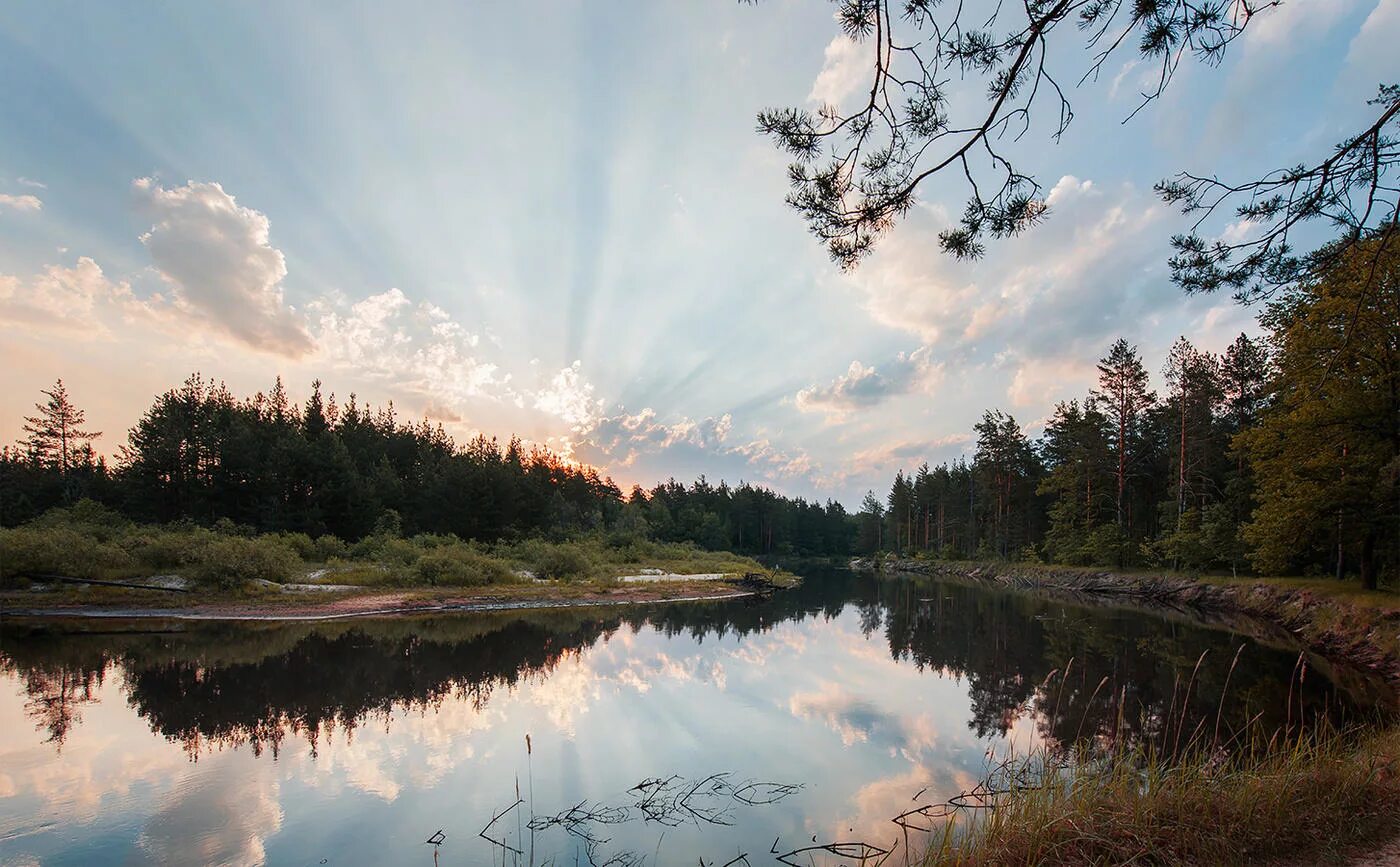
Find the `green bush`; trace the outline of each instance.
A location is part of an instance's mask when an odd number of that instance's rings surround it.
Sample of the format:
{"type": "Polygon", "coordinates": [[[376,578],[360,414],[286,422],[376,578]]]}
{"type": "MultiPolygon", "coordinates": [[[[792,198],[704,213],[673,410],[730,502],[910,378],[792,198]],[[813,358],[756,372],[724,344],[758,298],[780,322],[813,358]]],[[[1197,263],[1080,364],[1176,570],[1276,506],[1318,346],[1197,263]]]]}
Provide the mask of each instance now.
{"type": "Polygon", "coordinates": [[[560,580],[580,580],[588,578],[594,570],[595,562],[581,546],[574,544],[552,544],[545,546],[533,563],[534,571],[541,577],[560,580]]]}
{"type": "Polygon", "coordinates": [[[364,538],[353,546],[349,552],[355,560],[382,562],[390,565],[412,566],[424,552],[408,540],[386,535],[376,534],[364,538]]]}
{"type": "Polygon", "coordinates": [[[271,537],[249,538],[231,536],[216,539],[203,548],[191,572],[193,578],[199,582],[220,589],[233,589],[250,580],[283,581],[299,570],[301,564],[296,554],[280,540],[271,537]]]}
{"type": "Polygon", "coordinates": [[[314,561],[318,560],[316,544],[309,535],[299,532],[280,532],[263,538],[272,538],[280,542],[290,549],[303,561],[314,561]]]}
{"type": "Polygon", "coordinates": [[[50,574],[84,578],[101,578],[128,571],[134,565],[131,557],[118,546],[65,526],[31,526],[0,531],[0,578],[7,581],[21,574],[41,575],[50,574]]]}
{"type": "Polygon", "coordinates": [[[419,533],[408,540],[416,547],[425,551],[448,546],[454,546],[462,544],[462,540],[454,535],[419,533]]]}
{"type": "Polygon", "coordinates": [[[119,513],[93,500],[85,498],[68,507],[52,508],[28,525],[37,528],[65,528],[77,531],[102,542],[112,541],[126,531],[131,522],[119,513]]]}
{"type": "Polygon", "coordinates": [[[415,568],[416,575],[421,583],[436,586],[479,586],[496,583],[504,583],[514,579],[514,575],[504,562],[465,545],[458,544],[454,546],[441,546],[424,554],[417,562],[415,568]]]}
{"type": "Polygon", "coordinates": [[[304,558],[322,562],[329,562],[333,559],[342,558],[348,555],[349,547],[345,541],[336,536],[329,534],[325,534],[315,538],[315,556],[311,558],[304,558]]]}
{"type": "Polygon", "coordinates": [[[171,570],[183,568],[199,560],[203,549],[216,538],[212,532],[198,528],[145,528],[128,534],[122,539],[121,545],[141,565],[153,570],[171,570]]]}
{"type": "Polygon", "coordinates": [[[251,537],[256,535],[256,530],[250,525],[240,524],[225,516],[216,520],[211,528],[216,534],[227,536],[234,536],[251,537]]]}

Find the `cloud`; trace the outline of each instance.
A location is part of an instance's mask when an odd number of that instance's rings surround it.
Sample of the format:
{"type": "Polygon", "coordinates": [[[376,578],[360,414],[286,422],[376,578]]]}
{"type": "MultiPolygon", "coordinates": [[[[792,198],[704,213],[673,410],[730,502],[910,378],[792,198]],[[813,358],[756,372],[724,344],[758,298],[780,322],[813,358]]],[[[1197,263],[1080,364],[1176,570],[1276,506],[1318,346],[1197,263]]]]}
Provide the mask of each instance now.
{"type": "Polygon", "coordinates": [[[338,369],[355,371],[419,397],[438,408],[437,418],[448,421],[461,418],[463,406],[476,397],[500,401],[514,396],[508,380],[493,363],[482,360],[474,352],[479,338],[430,302],[413,303],[399,288],[392,288],[352,303],[341,296],[322,297],[308,304],[310,336],[317,348],[313,359],[338,369]]]}
{"type": "Polygon", "coordinates": [[[614,459],[609,462],[614,466],[629,467],[644,453],[653,454],[683,445],[705,452],[714,452],[723,446],[732,428],[732,416],[728,414],[696,420],[685,417],[670,423],[658,422],[656,412],[648,407],[635,414],[621,412],[615,415],[598,417],[586,432],[588,444],[614,459]]]}
{"type": "Polygon", "coordinates": [[[577,432],[587,431],[595,425],[600,417],[604,401],[594,398],[594,386],[581,377],[581,361],[575,360],[571,366],[562,369],[555,374],[547,387],[535,393],[533,402],[534,408],[560,418],[577,432]]]}
{"type": "MultiPolygon", "coordinates": [[[[414,302],[397,287],[351,302],[339,295],[320,298],[308,303],[309,334],[317,348],[311,360],[337,368],[366,375],[393,387],[397,392],[420,398],[433,418],[450,423],[466,421],[469,408],[484,401],[499,407],[532,410],[564,423],[575,434],[593,429],[601,423],[604,400],[595,396],[595,388],[584,376],[579,361],[548,375],[531,370],[537,382],[522,382],[480,353],[481,338],[439,306],[427,301],[414,302]]],[[[554,447],[567,455],[571,446],[563,439],[554,447]]]]}
{"type": "Polygon", "coordinates": [[[869,742],[874,738],[887,744],[902,742],[904,734],[900,719],[893,713],[867,700],[853,696],[840,683],[824,682],[820,690],[794,693],[790,698],[788,710],[799,719],[820,721],[837,734],[845,747],[869,742]]]}
{"type": "Polygon", "coordinates": [[[260,865],[266,862],[265,840],[281,828],[283,814],[278,800],[279,786],[266,767],[228,762],[219,774],[186,774],[180,786],[166,798],[160,809],[147,821],[137,843],[154,863],[197,863],[209,865],[260,865]]]}
{"type": "Polygon", "coordinates": [[[945,457],[949,450],[960,451],[973,440],[971,434],[960,432],[923,440],[907,441],[877,446],[854,453],[849,461],[853,470],[849,475],[859,472],[866,472],[874,468],[910,467],[926,461],[932,463],[941,456],[945,457]]]}
{"type": "Polygon", "coordinates": [[[794,402],[799,411],[825,413],[829,421],[841,421],[854,411],[874,407],[891,397],[916,392],[931,393],[942,379],[943,364],[931,361],[931,347],[923,346],[909,353],[901,353],[881,369],[865,365],[857,360],[852,361],[846,373],[825,386],[814,385],[797,392],[794,402]]]}
{"type": "MultiPolygon", "coordinates": [[[[311,351],[300,358],[316,377],[335,371],[353,372],[361,384],[366,380],[384,385],[396,397],[417,399],[429,417],[451,424],[462,424],[485,404],[511,411],[510,425],[531,425],[541,434],[561,433],[560,422],[571,432],[596,427],[603,403],[576,363],[551,375],[532,370],[522,383],[479,353],[480,338],[446,311],[429,301],[413,301],[396,287],[352,302],[336,292],[310,301],[301,331],[311,351]]],[[[111,279],[93,259],[81,256],[73,266],[53,265],[30,277],[0,274],[0,326],[136,343],[165,344],[162,335],[186,340],[202,332],[243,349],[249,342],[220,328],[212,328],[208,318],[171,293],[136,297],[129,282],[111,279]]],[[[567,456],[570,446],[566,439],[552,445],[567,456]]]]}
{"type": "Polygon", "coordinates": [[[47,185],[48,184],[21,176],[15,179],[19,185],[40,189],[47,189],[47,185]]]}
{"type": "Polygon", "coordinates": [[[129,287],[111,283],[92,259],[83,256],[72,269],[54,265],[27,281],[11,275],[0,275],[0,321],[14,324],[47,327],[57,330],[90,330],[101,327],[94,317],[95,307],[129,295],[129,287]]]}
{"type": "Polygon", "coordinates": [[[743,456],[747,462],[770,480],[789,479],[800,477],[809,477],[815,482],[821,481],[814,476],[819,467],[804,449],[789,449],[776,445],[767,437],[760,437],[732,448],[729,453],[743,456]]]}
{"type": "Polygon", "coordinates": [[[1093,358],[1069,357],[1025,360],[1019,363],[1007,391],[1007,397],[1015,407],[1030,407],[1040,410],[1046,410],[1056,402],[1066,398],[1066,389],[1085,382],[1093,382],[1097,375],[1097,369],[1093,358]]]}
{"type": "Polygon", "coordinates": [[[1393,82],[1394,47],[1400,40],[1400,0],[1380,0],[1367,17],[1350,43],[1346,59],[1346,70],[1348,77],[1364,81],[1364,87],[1374,87],[1383,80],[1387,82],[1393,82]]]}
{"type": "Polygon", "coordinates": [[[182,187],[164,188],[150,177],[137,179],[132,186],[154,223],[140,238],[162,278],[173,288],[173,302],[184,311],[250,347],[297,359],[314,349],[301,314],[285,303],[281,283],[288,272],[282,252],[270,244],[270,223],[265,214],[240,205],[218,183],[190,181],[182,187]]]}
{"type": "Polygon", "coordinates": [[[1356,0],[1325,0],[1321,2],[1298,1],[1288,2],[1264,10],[1250,21],[1243,38],[1245,55],[1261,55],[1296,49],[1303,42],[1319,39],[1356,6],[1356,0]]]}
{"type": "Polygon", "coordinates": [[[864,83],[868,89],[868,77],[872,69],[872,63],[863,46],[848,37],[837,34],[825,48],[823,66],[813,84],[808,96],[808,101],[820,105],[839,105],[864,83]]]}
{"type": "Polygon", "coordinates": [[[42,201],[36,196],[28,194],[20,195],[15,195],[0,193],[0,208],[8,208],[18,211],[39,211],[42,207],[42,201]]]}
{"type": "Polygon", "coordinates": [[[739,441],[734,438],[734,420],[730,413],[696,419],[683,416],[670,421],[661,421],[654,410],[648,407],[633,415],[623,411],[613,415],[598,417],[591,427],[582,431],[577,453],[582,460],[614,469],[636,469],[645,457],[649,466],[659,466],[658,475],[675,474],[685,467],[695,465],[696,472],[732,479],[743,478],[754,472],[769,482],[812,476],[818,466],[804,449],[779,447],[766,435],[755,433],[739,441]]]}
{"type": "Polygon", "coordinates": [[[1066,175],[1047,193],[1051,219],[1020,238],[1000,243],[1015,255],[993,255],[972,263],[954,261],[927,240],[944,226],[934,215],[923,213],[890,235],[868,263],[847,279],[863,297],[867,311],[881,324],[915,334],[928,345],[951,351],[1010,345],[1041,351],[1076,343],[1094,346],[1129,322],[1182,300],[1179,292],[1164,277],[1170,211],[1149,192],[1127,185],[1108,191],[1089,181],[1066,175]]]}
{"type": "Polygon", "coordinates": [[[111,280],[94,260],[88,257],[80,257],[72,268],[53,264],[28,279],[0,273],[0,323],[59,333],[80,332],[92,337],[111,338],[114,326],[120,324],[144,324],[176,333],[186,324],[182,315],[165,297],[158,294],[142,299],[135,297],[128,282],[111,280]]]}

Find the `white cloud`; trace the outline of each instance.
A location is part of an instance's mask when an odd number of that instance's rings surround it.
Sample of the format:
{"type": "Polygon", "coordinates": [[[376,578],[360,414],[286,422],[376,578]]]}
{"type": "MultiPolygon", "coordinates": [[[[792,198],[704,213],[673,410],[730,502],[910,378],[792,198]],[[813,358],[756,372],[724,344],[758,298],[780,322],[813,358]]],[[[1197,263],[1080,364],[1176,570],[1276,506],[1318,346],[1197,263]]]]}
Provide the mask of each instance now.
{"type": "Polygon", "coordinates": [[[581,376],[581,362],[576,360],[568,367],[562,369],[555,374],[547,387],[536,392],[532,401],[535,408],[561,419],[577,432],[584,432],[595,426],[601,416],[603,401],[594,397],[594,387],[581,376]]]}
{"type": "Polygon", "coordinates": [[[734,421],[729,413],[697,419],[683,417],[669,422],[659,420],[654,409],[646,408],[635,414],[622,413],[599,417],[591,427],[583,431],[578,453],[582,459],[617,470],[636,467],[643,458],[654,458],[662,469],[660,475],[674,473],[677,465],[694,458],[700,464],[699,471],[723,478],[738,479],[754,473],[771,482],[811,476],[818,467],[806,450],[780,447],[760,431],[738,442],[733,439],[734,421]]]}
{"type": "Polygon", "coordinates": [[[17,184],[24,186],[40,189],[47,189],[47,185],[48,184],[21,176],[16,179],[17,184]]]}
{"type": "Polygon", "coordinates": [[[183,316],[160,294],[143,299],[136,298],[127,282],[110,280],[94,260],[81,256],[73,267],[52,265],[28,279],[0,274],[0,322],[32,329],[44,329],[57,332],[81,332],[90,336],[111,337],[113,326],[119,323],[141,323],[173,331],[183,323],[183,316]]]}
{"type": "Polygon", "coordinates": [[[1057,402],[1079,394],[1084,383],[1092,383],[1097,375],[1094,357],[1076,357],[1029,359],[1019,363],[1007,391],[1007,397],[1014,406],[1045,410],[1057,402]]]}
{"type": "Polygon", "coordinates": [[[854,411],[873,407],[892,397],[913,392],[932,393],[942,379],[943,364],[931,361],[931,347],[924,346],[908,353],[902,353],[880,369],[854,360],[844,374],[825,386],[814,385],[799,391],[793,400],[800,411],[825,413],[829,421],[842,421],[854,411]]]}
{"type": "Polygon", "coordinates": [[[1046,196],[1052,218],[1019,238],[1001,242],[987,258],[971,263],[954,261],[928,241],[943,226],[924,213],[887,237],[870,261],[847,279],[864,298],[867,311],[879,323],[915,334],[927,344],[952,349],[1001,345],[1009,341],[1036,351],[1077,342],[1097,347],[1105,336],[1147,312],[1180,301],[1180,292],[1165,280],[1169,211],[1149,192],[1126,186],[1107,191],[1088,181],[1064,175],[1046,196]]]}
{"type": "Polygon", "coordinates": [[[127,290],[125,286],[118,287],[108,281],[94,261],[84,256],[72,269],[54,265],[27,281],[11,275],[0,275],[0,322],[53,327],[62,330],[90,329],[97,325],[93,315],[96,305],[110,300],[127,290]]]}
{"type": "Polygon", "coordinates": [[[136,843],[156,863],[192,862],[209,865],[260,865],[266,863],[265,841],[280,829],[284,817],[279,800],[279,786],[271,771],[265,766],[229,761],[219,774],[185,774],[177,791],[166,796],[157,812],[147,820],[136,843]]]}
{"type": "Polygon", "coordinates": [[[816,78],[808,95],[808,101],[820,105],[840,105],[864,83],[868,86],[868,78],[874,64],[868,53],[869,49],[843,35],[837,34],[825,48],[823,67],[816,78]]]}
{"type": "Polygon", "coordinates": [[[0,208],[8,208],[18,211],[39,211],[42,207],[42,201],[36,196],[28,194],[15,195],[0,193],[0,208]]]}
{"type": "Polygon", "coordinates": [[[1382,82],[1394,83],[1395,46],[1400,43],[1400,0],[1380,0],[1367,17],[1350,43],[1346,59],[1346,69],[1347,77],[1364,81],[1364,87],[1372,88],[1382,82]]]}
{"type": "Polygon", "coordinates": [[[1294,49],[1302,42],[1318,39],[1356,6],[1356,0],[1293,0],[1265,9],[1249,22],[1243,38],[1246,54],[1260,54],[1294,49]]]}
{"type": "Polygon", "coordinates": [[[882,445],[862,450],[853,454],[849,462],[849,470],[840,477],[844,478],[878,469],[884,472],[892,472],[898,468],[910,468],[927,461],[931,464],[947,459],[949,451],[962,451],[972,440],[971,434],[960,432],[924,440],[908,441],[882,445]]]}
{"type": "Polygon", "coordinates": [[[182,187],[164,188],[151,178],[138,178],[132,186],[154,223],[141,238],[161,276],[173,287],[174,303],[193,317],[253,348],[291,357],[300,357],[314,348],[302,315],[285,303],[281,283],[287,273],[284,255],[270,244],[270,223],[265,214],[240,205],[218,183],[190,181],[182,187]]]}

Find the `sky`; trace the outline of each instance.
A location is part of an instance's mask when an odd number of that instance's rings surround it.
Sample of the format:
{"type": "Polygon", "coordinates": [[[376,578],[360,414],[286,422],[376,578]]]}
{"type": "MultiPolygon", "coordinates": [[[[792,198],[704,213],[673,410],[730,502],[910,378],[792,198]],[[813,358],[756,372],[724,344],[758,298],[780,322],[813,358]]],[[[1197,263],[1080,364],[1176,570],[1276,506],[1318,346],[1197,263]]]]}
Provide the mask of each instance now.
{"type": "MultiPolygon", "coordinates": [[[[1154,374],[1179,334],[1217,352],[1253,324],[1255,312],[1220,296],[1185,297],[1168,279],[1169,238],[1189,222],[1153,197],[1152,183],[1183,169],[1235,178],[1321,158],[1344,135],[1371,122],[1365,100],[1394,75],[1400,0],[1292,0],[1258,18],[1217,68],[1185,62],[1165,97],[1125,123],[1151,70],[1126,53],[1069,93],[1076,118],[1058,143],[1046,112],[1013,152],[1049,193],[1050,220],[969,264],[939,254],[935,236],[961,210],[961,189],[931,184],[908,217],[854,273],[841,273],[784,202],[787,159],[754,131],[759,108],[856,100],[867,65],[862,49],[840,36],[824,0],[474,4],[456,2],[230,3],[74,4],[19,0],[0,9],[0,441],[14,442],[40,391],[61,376],[109,455],[153,398],[197,371],[243,394],[268,389],[279,375],[297,400],[320,378],[326,391],[442,423],[455,437],[516,434],[601,469],[622,485],[707,476],[855,506],[866,489],[885,490],[894,471],[971,454],[971,427],[988,407],[1007,410],[1034,436],[1057,401],[1081,396],[1093,385],[1095,361],[1119,335],[1138,345],[1154,374]]],[[[1090,59],[1069,27],[1050,58],[1062,81],[1077,81],[1090,59]]],[[[1211,233],[1248,231],[1222,222],[1211,233]]]]}

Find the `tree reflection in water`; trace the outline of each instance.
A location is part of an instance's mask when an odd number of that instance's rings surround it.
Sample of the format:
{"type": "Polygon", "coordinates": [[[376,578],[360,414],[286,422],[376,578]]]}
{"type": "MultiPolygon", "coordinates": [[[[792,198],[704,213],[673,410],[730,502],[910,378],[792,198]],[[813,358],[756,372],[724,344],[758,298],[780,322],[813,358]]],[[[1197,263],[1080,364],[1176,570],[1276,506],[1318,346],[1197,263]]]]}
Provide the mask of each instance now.
{"type": "Polygon", "coordinates": [[[1029,715],[1044,742],[1062,749],[1083,738],[1150,738],[1159,736],[1169,720],[1215,718],[1230,677],[1222,724],[1229,729],[1254,719],[1271,727],[1321,714],[1336,717],[1373,705],[1380,687],[1364,678],[1311,661],[1325,676],[1309,676],[1284,707],[1297,651],[1216,628],[1206,628],[1180,616],[1079,605],[964,583],[913,577],[880,578],[829,569],[810,575],[803,587],[764,599],[611,609],[562,609],[333,622],[319,624],[199,622],[170,623],[132,622],[114,630],[111,623],[10,621],[0,639],[0,665],[23,679],[29,716],[59,749],[104,678],[116,670],[130,703],[161,736],[181,744],[193,760],[206,748],[239,747],[276,754],[285,738],[298,735],[312,744],[337,728],[347,733],[371,720],[387,725],[394,709],[436,710],[446,698],[466,698],[479,711],[497,690],[531,677],[547,678],[561,662],[624,630],[656,629],[669,636],[688,634],[697,639],[764,632],[783,622],[835,617],[851,605],[867,638],[881,630],[892,659],[966,683],[972,711],[968,726],[980,737],[1001,735],[1029,715]],[[1242,642],[1252,646],[1231,674],[1230,661],[1242,642]]]}

